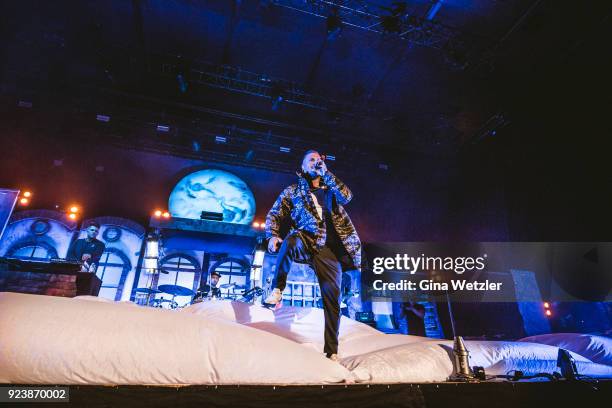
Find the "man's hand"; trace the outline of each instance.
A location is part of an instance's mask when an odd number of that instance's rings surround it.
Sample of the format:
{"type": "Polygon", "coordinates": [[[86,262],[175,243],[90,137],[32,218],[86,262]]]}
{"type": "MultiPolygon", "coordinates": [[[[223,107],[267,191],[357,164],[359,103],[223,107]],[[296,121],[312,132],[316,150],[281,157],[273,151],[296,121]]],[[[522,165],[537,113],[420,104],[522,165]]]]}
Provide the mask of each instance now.
{"type": "Polygon", "coordinates": [[[82,255],[82,260],[83,262],[87,262],[91,259],[92,255],[87,253],[86,253],[82,255]]]}
{"type": "Polygon", "coordinates": [[[317,165],[318,168],[316,168],[315,172],[317,175],[322,177],[327,172],[327,168],[325,162],[321,160],[317,165]]]}
{"type": "Polygon", "coordinates": [[[268,247],[268,251],[271,253],[277,253],[280,248],[280,246],[283,240],[279,237],[273,237],[269,239],[268,247]]]}

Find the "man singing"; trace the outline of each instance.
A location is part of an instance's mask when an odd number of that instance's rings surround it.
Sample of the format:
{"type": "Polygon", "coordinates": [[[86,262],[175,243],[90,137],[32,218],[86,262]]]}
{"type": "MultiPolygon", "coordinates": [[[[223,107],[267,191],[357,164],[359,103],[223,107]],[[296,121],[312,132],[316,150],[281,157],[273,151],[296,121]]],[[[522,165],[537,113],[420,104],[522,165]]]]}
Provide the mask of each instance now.
{"type": "Polygon", "coordinates": [[[317,275],[322,294],[325,322],[325,344],[324,351],[327,357],[337,361],[339,323],[340,319],[340,294],[342,270],[359,269],[361,260],[361,243],[354,227],[343,206],[351,200],[352,194],[346,185],[328,170],[320,154],[310,149],[303,158],[297,183],[286,188],[280,195],[266,217],[266,235],[269,239],[268,248],[270,252],[278,252],[274,289],[264,303],[280,306],[288,274],[294,261],[310,263],[317,275]],[[280,226],[283,221],[289,221],[291,230],[284,240],[280,237],[280,226]]]}
{"type": "Polygon", "coordinates": [[[87,235],[85,239],[78,239],[71,244],[66,257],[68,260],[72,260],[82,262],[81,271],[84,272],[95,272],[100,259],[105,249],[105,244],[96,238],[100,229],[100,225],[94,221],[90,221],[87,225],[86,231],[87,235]]]}

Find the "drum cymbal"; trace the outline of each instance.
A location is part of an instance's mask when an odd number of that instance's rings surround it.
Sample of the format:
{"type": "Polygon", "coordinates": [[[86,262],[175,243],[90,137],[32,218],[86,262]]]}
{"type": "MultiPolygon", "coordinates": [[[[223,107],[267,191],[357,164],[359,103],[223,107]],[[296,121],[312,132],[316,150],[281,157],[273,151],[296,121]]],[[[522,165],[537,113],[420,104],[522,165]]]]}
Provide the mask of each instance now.
{"type": "Polygon", "coordinates": [[[152,294],[161,293],[161,291],[156,289],[148,288],[142,287],[144,288],[138,288],[134,291],[138,293],[148,294],[152,294]]]}
{"type": "Polygon", "coordinates": [[[236,290],[246,289],[244,285],[239,285],[235,283],[229,283],[227,284],[223,284],[218,287],[221,289],[228,289],[233,288],[236,290]]]}
{"type": "Polygon", "coordinates": [[[191,289],[184,287],[176,285],[161,285],[157,287],[160,291],[176,296],[192,296],[195,294],[194,293],[191,289]]]}

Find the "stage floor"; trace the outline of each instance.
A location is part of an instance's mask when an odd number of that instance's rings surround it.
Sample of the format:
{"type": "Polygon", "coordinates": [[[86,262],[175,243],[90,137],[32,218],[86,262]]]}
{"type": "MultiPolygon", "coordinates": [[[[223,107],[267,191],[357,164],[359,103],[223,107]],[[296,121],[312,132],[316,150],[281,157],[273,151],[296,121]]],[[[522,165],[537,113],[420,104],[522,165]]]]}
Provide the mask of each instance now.
{"type": "MultiPolygon", "coordinates": [[[[203,408],[218,407],[261,408],[282,407],[374,407],[386,408],[405,407],[447,408],[452,407],[510,407],[514,408],[533,407],[577,407],[582,408],[604,406],[612,400],[612,380],[604,380],[597,382],[528,382],[443,383],[354,385],[299,386],[195,386],[173,387],[143,386],[70,386],[70,405],[88,407],[180,407],[191,406],[203,408]]],[[[18,406],[67,406],[63,403],[24,404],[18,406]]]]}

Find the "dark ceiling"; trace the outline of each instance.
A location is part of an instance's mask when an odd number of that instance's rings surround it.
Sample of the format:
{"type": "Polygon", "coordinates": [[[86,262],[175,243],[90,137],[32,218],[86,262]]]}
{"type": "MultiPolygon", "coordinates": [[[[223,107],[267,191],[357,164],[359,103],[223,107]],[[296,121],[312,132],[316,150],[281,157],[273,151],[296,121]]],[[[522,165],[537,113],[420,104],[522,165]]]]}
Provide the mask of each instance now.
{"type": "MultiPolygon", "coordinates": [[[[97,126],[95,137],[113,143],[229,161],[253,161],[253,165],[274,168],[281,145],[297,152],[313,145],[337,156],[372,154],[382,163],[391,150],[432,154],[455,154],[464,146],[511,123],[522,104],[516,100],[517,91],[528,86],[540,67],[554,63],[589,39],[588,29],[608,20],[601,6],[537,0],[418,0],[414,1],[220,0],[112,0],[106,1],[32,1],[4,2],[2,13],[2,102],[26,101],[49,117],[70,115],[71,124],[82,127],[97,126]],[[343,22],[341,32],[328,31],[331,14],[343,22]],[[111,117],[109,122],[95,122],[96,113],[111,117]],[[223,146],[213,140],[219,134],[230,141],[223,146]],[[168,125],[168,132],[155,131],[158,124],[168,125]]],[[[70,133],[62,124],[62,136],[70,133]]]]}

